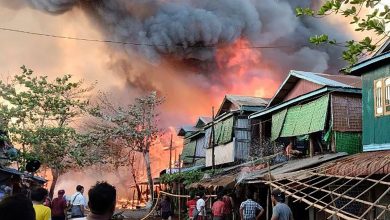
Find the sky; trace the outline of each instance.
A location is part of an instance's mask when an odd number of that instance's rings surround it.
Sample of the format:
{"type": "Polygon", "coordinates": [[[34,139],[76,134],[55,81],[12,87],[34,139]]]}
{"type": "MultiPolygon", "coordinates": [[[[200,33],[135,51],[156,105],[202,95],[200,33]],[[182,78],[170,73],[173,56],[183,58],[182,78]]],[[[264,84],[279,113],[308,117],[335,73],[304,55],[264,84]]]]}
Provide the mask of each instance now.
{"type": "MultiPolygon", "coordinates": [[[[156,176],[161,168],[167,165],[168,151],[161,150],[163,146],[167,146],[169,134],[174,133],[182,125],[194,123],[199,116],[211,116],[211,106],[218,108],[225,94],[235,94],[271,98],[290,69],[337,74],[337,70],[346,65],[340,58],[342,49],[338,48],[321,47],[317,48],[307,43],[307,38],[312,35],[327,32],[341,40],[361,37],[354,33],[346,20],[338,18],[317,19],[297,18],[294,13],[298,1],[291,0],[277,1],[269,0],[265,3],[259,0],[244,1],[230,0],[209,2],[204,0],[158,0],[108,1],[93,5],[86,1],[64,0],[60,1],[36,0],[0,0],[0,27],[65,36],[93,39],[108,39],[118,41],[144,43],[144,47],[60,39],[5,31],[0,31],[0,79],[5,80],[17,72],[22,64],[38,73],[53,77],[65,74],[71,74],[77,79],[82,79],[87,83],[98,83],[95,90],[109,92],[116,103],[121,104],[130,103],[135,98],[152,90],[156,90],[167,99],[161,110],[161,125],[168,135],[164,136],[152,156],[156,176]],[[276,46],[279,48],[251,48],[255,46],[276,46]],[[202,47],[188,47],[183,50],[182,45],[193,45],[202,47]],[[64,4],[51,4],[47,2],[63,2],[64,4]],[[211,44],[218,47],[208,48],[211,44]]],[[[181,148],[181,139],[175,136],[174,143],[178,148],[177,155],[181,148]]],[[[315,5],[317,1],[301,0],[302,4],[309,6],[315,5]]]]}

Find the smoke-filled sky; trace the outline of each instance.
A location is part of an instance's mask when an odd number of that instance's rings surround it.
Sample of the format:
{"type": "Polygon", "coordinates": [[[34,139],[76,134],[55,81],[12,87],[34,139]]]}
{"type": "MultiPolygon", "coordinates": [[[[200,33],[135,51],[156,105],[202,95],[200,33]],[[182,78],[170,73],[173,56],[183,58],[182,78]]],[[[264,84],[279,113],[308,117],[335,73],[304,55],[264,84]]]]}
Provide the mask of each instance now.
{"type": "MultiPolygon", "coordinates": [[[[297,18],[294,13],[296,6],[307,6],[316,7],[317,1],[299,0],[111,0],[0,0],[0,27],[72,37],[111,40],[138,44],[115,44],[69,40],[30,35],[19,33],[0,31],[0,72],[3,79],[10,74],[16,73],[22,64],[38,72],[53,76],[68,73],[88,82],[98,82],[97,90],[109,91],[118,103],[128,103],[135,97],[155,89],[167,99],[162,109],[162,126],[171,131],[183,124],[193,123],[199,115],[211,115],[211,106],[219,106],[225,93],[266,97],[271,97],[290,69],[337,74],[338,69],[345,65],[340,59],[341,53],[340,48],[330,47],[315,47],[307,43],[308,37],[315,34],[330,33],[331,37],[342,40],[353,37],[346,21],[340,20],[297,18]]],[[[161,157],[155,157],[154,162],[156,167],[161,167],[168,163],[161,157]]]]}

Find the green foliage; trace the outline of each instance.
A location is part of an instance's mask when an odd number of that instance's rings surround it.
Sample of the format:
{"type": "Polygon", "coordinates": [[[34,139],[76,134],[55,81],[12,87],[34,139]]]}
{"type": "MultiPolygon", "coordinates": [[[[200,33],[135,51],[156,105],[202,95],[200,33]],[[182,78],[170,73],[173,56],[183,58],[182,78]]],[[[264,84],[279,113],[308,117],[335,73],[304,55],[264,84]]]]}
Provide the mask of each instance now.
{"type": "Polygon", "coordinates": [[[75,158],[82,153],[73,152],[78,148],[74,148],[77,133],[70,123],[75,119],[83,114],[89,105],[89,101],[84,97],[93,87],[83,87],[83,81],[72,82],[72,76],[68,74],[50,81],[47,76],[36,76],[33,71],[23,66],[21,68],[22,72],[14,77],[10,83],[6,82],[0,81],[0,129],[7,132],[7,137],[3,137],[16,146],[20,146],[21,152],[17,160],[23,169],[25,162],[31,159],[39,159],[44,166],[55,170],[59,173],[63,173],[68,169],[82,163],[74,163],[79,159],[75,158]]]}
{"type": "Polygon", "coordinates": [[[185,184],[183,185],[188,185],[192,183],[200,181],[204,174],[204,172],[198,171],[192,171],[188,172],[184,172],[169,174],[165,174],[160,177],[160,181],[163,183],[168,184],[176,183],[179,182],[185,184]]]}
{"type": "Polygon", "coordinates": [[[350,65],[354,65],[364,55],[372,53],[381,42],[390,36],[389,32],[386,30],[386,26],[390,21],[390,9],[388,5],[384,5],[381,10],[375,9],[364,15],[360,14],[367,11],[381,4],[381,0],[343,0],[345,1],[337,0],[329,0],[324,2],[318,10],[314,10],[309,8],[300,7],[296,8],[296,16],[306,16],[319,17],[334,14],[340,14],[353,20],[349,23],[356,26],[355,31],[360,32],[364,32],[368,31],[374,33],[378,36],[379,40],[373,42],[369,36],[360,41],[354,41],[352,40],[344,42],[338,42],[335,40],[329,40],[328,34],[317,35],[309,38],[309,42],[317,45],[326,43],[339,46],[343,46],[347,49],[343,50],[342,58],[347,61],[350,65]]]}

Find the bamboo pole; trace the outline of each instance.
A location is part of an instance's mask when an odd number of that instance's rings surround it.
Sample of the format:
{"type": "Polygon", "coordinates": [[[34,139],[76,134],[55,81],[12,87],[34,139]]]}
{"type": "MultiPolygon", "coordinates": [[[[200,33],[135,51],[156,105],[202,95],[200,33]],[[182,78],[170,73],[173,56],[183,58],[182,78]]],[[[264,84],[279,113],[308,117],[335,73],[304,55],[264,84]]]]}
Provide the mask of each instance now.
{"type": "MultiPolygon", "coordinates": [[[[307,196],[308,195],[302,192],[301,193],[301,194],[306,195],[308,198],[312,199],[317,202],[306,203],[309,205],[309,206],[304,209],[306,210],[313,206],[312,204],[315,204],[322,203],[318,205],[324,206],[328,204],[326,203],[321,200],[319,200],[312,196],[307,196]]],[[[296,195],[292,192],[289,192],[288,198],[289,197],[294,197],[296,199],[301,198],[301,196],[296,195]]],[[[340,211],[355,218],[355,219],[360,217],[355,215],[354,215],[345,211],[340,211]]],[[[283,191],[287,192],[287,189],[283,189],[284,185],[283,184],[279,184],[282,186],[277,187],[283,191]]],[[[289,190],[293,190],[296,191],[296,189],[290,187],[289,190]]],[[[310,201],[306,199],[302,199],[303,202],[308,201],[310,201]]],[[[277,182],[274,184],[277,185],[277,182]]],[[[266,183],[269,184],[271,183],[266,183]]]]}
{"type": "MultiPolygon", "coordinates": [[[[367,179],[371,176],[373,175],[387,165],[386,163],[384,164],[378,169],[377,168],[374,172],[370,172],[372,173],[368,175],[363,178],[364,179],[358,180],[360,181],[349,188],[341,194],[338,194],[338,195],[335,193],[333,193],[339,197],[336,197],[338,198],[332,200],[331,203],[336,200],[343,196],[343,194],[346,199],[348,197],[344,195],[362,182],[367,179]]],[[[332,191],[335,191],[339,189],[343,186],[344,186],[349,182],[353,180],[349,180],[347,181],[334,190],[332,191]]],[[[330,204],[329,202],[328,206],[330,204]]],[[[357,199],[356,201],[358,201],[357,199]]],[[[365,202],[364,200],[363,202],[365,202]]],[[[369,203],[368,205],[370,205],[369,203]]]]}
{"type": "MultiPolygon", "coordinates": [[[[380,184],[378,183],[385,179],[389,176],[390,176],[390,173],[388,173],[388,174],[381,178],[380,180],[369,187],[357,196],[356,195],[355,199],[351,200],[342,207],[339,209],[342,209],[346,207],[353,202],[358,198],[365,194],[368,191],[378,184],[380,184]]],[[[386,189],[386,194],[390,188],[390,186],[387,191],[386,189]]]]}
{"type": "Polygon", "coordinates": [[[215,137],[214,122],[215,118],[214,113],[214,107],[212,107],[212,171],[214,174],[215,170],[215,137]]]}
{"type": "MultiPolygon", "coordinates": [[[[303,199],[302,201],[308,204],[312,204],[310,205],[316,208],[321,209],[324,207],[318,204],[314,203],[306,199],[303,199]]],[[[277,185],[273,183],[269,183],[272,185],[276,188],[278,188],[280,189],[290,196],[290,195],[295,198],[297,198],[300,196],[294,195],[288,191],[284,190],[280,187],[277,185]]],[[[346,220],[356,220],[356,218],[353,218],[348,216],[341,213],[337,213],[337,215],[345,219],[346,220]]],[[[335,211],[325,208],[324,211],[332,215],[335,215],[336,213],[335,211]]]]}
{"type": "MultiPolygon", "coordinates": [[[[365,178],[359,177],[355,177],[343,176],[337,175],[325,174],[311,173],[314,175],[322,176],[326,176],[334,178],[340,178],[356,180],[362,180],[365,178]]],[[[364,180],[372,182],[374,183],[378,182],[378,180],[372,179],[368,179],[370,178],[364,180]]],[[[384,185],[390,186],[390,182],[385,182],[381,181],[380,183],[384,185]]]]}
{"type": "MultiPolygon", "coordinates": [[[[390,190],[390,186],[389,189],[388,187],[386,191],[385,189],[385,193],[384,191],[381,196],[373,203],[370,206],[360,217],[359,219],[363,219],[364,216],[372,209],[374,205],[378,203],[390,190]]],[[[389,209],[388,208],[384,208],[384,209],[389,211],[389,209]]]]}
{"type": "MultiPolygon", "coordinates": [[[[333,191],[326,190],[318,187],[312,186],[311,187],[311,188],[316,189],[320,189],[320,191],[325,192],[329,194],[333,194],[337,196],[338,196],[338,198],[333,200],[335,200],[336,200],[341,197],[343,198],[350,199],[350,200],[355,198],[345,195],[346,191],[345,191],[341,194],[337,193],[333,191]]],[[[357,199],[355,200],[366,205],[371,205],[372,203],[363,200],[357,199]]],[[[301,183],[297,181],[293,180],[291,180],[289,181],[294,181],[299,184],[306,185],[308,184],[301,183]]],[[[380,205],[376,205],[376,207],[383,208],[387,208],[384,206],[380,205]]],[[[332,199],[332,201],[325,206],[325,208],[329,206],[333,201],[332,199]]],[[[321,201],[319,200],[317,199],[317,201],[321,201]]]]}
{"type": "MultiPolygon", "coordinates": [[[[335,179],[337,180],[332,181],[324,186],[322,186],[322,188],[326,187],[335,183],[341,180],[339,179],[335,179]]],[[[317,190],[312,191],[311,193],[307,194],[309,195],[313,194],[319,191],[317,190]]],[[[328,176],[328,177],[324,179],[324,181],[330,179],[334,177],[329,176],[328,176]]],[[[349,175],[354,172],[355,172],[355,170],[351,170],[347,175],[349,175]]],[[[324,198],[328,195],[326,195],[324,196],[319,200],[325,199],[324,198]]],[[[362,169],[362,172],[359,173],[361,174],[366,170],[362,169]]],[[[316,175],[316,173],[312,172],[309,173],[316,175]]],[[[317,184],[321,182],[324,182],[322,181],[319,182],[315,184],[317,184]]],[[[327,168],[329,169],[333,168],[331,167],[327,168]]],[[[307,188],[306,186],[305,188],[307,188]]]]}

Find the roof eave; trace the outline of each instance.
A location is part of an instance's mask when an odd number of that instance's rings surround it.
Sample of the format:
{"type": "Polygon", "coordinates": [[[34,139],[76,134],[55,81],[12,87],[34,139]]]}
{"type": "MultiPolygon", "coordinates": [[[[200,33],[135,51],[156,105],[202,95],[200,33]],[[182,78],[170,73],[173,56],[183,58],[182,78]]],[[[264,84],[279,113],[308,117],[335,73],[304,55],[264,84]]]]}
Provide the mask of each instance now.
{"type": "Polygon", "coordinates": [[[382,54],[358,63],[351,67],[349,75],[361,76],[362,75],[364,70],[374,65],[378,65],[386,60],[390,58],[390,51],[382,54]]]}
{"type": "Polygon", "coordinates": [[[250,115],[249,114],[249,119],[252,119],[263,116],[276,111],[284,108],[302,101],[306,99],[314,97],[330,91],[335,92],[343,92],[350,93],[361,94],[361,89],[359,88],[355,88],[335,87],[326,86],[321,88],[297,97],[281,103],[277,105],[267,108],[262,111],[254,113],[250,115]]]}

